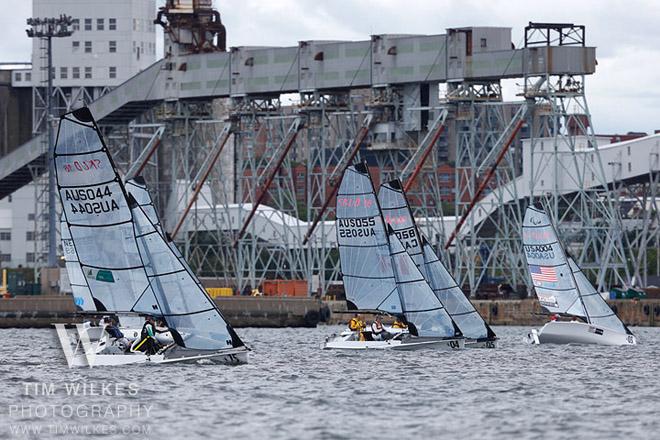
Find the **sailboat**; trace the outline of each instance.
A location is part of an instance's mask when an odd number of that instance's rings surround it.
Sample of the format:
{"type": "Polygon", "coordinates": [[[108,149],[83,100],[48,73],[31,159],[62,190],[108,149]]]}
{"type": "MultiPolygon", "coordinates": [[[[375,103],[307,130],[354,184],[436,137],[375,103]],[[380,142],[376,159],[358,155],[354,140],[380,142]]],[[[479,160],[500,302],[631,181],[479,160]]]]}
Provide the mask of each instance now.
{"type": "MultiPolygon", "coordinates": [[[[152,316],[165,322],[174,341],[153,355],[133,351],[123,352],[98,343],[94,356],[94,365],[114,365],[138,363],[162,363],[207,361],[230,364],[246,363],[248,350],[189,268],[173,245],[166,240],[153,213],[142,203],[127,188],[120,178],[90,111],[85,107],[61,116],[54,154],[56,177],[63,210],[63,243],[67,268],[72,277],[74,295],[82,297],[87,308],[122,317],[152,316]]],[[[90,360],[88,351],[73,357],[71,366],[88,366],[90,360]]]]}
{"type": "Polygon", "coordinates": [[[345,331],[338,335],[332,335],[320,346],[324,349],[382,349],[415,350],[423,348],[454,349],[464,348],[464,338],[442,304],[437,298],[392,228],[386,228],[369,172],[365,163],[348,167],[342,179],[337,196],[337,234],[341,268],[348,306],[349,310],[393,315],[407,324],[409,332],[397,332],[389,340],[373,340],[369,331],[345,331]]]}
{"type": "Polygon", "coordinates": [[[527,338],[528,342],[535,344],[555,343],[562,344],[568,343],[612,345],[636,345],[636,338],[617,316],[592,285],[572,258],[567,257],[560,243],[555,229],[546,213],[531,206],[526,210],[522,228],[524,251],[533,285],[541,306],[554,316],[563,316],[572,317],[572,321],[552,320],[539,330],[533,329],[527,338]]]}
{"type": "Polygon", "coordinates": [[[415,222],[412,212],[402,185],[399,179],[381,184],[378,194],[379,203],[386,223],[392,227],[422,274],[433,290],[439,301],[443,304],[465,338],[465,346],[469,348],[495,348],[497,344],[497,337],[490,327],[482,318],[438,257],[432,246],[419,230],[415,222]]]}

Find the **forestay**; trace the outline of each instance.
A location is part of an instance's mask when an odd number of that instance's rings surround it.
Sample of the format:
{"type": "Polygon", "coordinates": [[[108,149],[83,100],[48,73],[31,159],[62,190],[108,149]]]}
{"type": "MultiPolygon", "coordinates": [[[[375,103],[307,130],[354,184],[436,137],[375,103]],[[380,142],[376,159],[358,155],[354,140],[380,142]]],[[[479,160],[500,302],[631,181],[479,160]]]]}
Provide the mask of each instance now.
{"type": "Polygon", "coordinates": [[[527,207],[523,223],[523,246],[531,278],[540,304],[551,313],[568,314],[587,318],[577,287],[575,283],[564,252],[559,242],[555,231],[547,214],[532,207],[527,207]]]}
{"type": "Polygon", "coordinates": [[[391,262],[389,245],[384,224],[373,185],[366,166],[361,163],[347,168],[342,179],[336,199],[337,237],[341,269],[349,309],[378,310],[398,315],[402,311],[391,262]]]}
{"type": "Polygon", "coordinates": [[[403,313],[409,326],[409,330],[411,334],[422,337],[452,337],[457,336],[453,321],[422,275],[415,263],[405,249],[402,243],[397,237],[394,231],[390,228],[389,238],[392,262],[398,291],[403,309],[403,313]]]}
{"type": "Polygon", "coordinates": [[[398,179],[381,185],[378,196],[385,220],[393,229],[435,294],[466,338],[481,339],[495,336],[474,307],[464,294],[437,256],[432,247],[418,230],[411,209],[400,181],[398,179]]]}
{"type": "Polygon", "coordinates": [[[593,286],[572,258],[568,258],[569,265],[571,269],[585,308],[587,312],[589,322],[593,324],[621,332],[630,334],[630,332],[593,286]]]}

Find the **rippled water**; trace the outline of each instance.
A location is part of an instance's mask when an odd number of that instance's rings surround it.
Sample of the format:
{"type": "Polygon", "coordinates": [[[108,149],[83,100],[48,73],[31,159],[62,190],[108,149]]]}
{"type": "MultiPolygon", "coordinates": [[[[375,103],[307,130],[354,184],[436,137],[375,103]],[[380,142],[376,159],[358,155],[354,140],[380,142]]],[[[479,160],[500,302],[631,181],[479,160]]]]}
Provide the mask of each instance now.
{"type": "Polygon", "coordinates": [[[315,329],[239,329],[239,334],[253,349],[249,365],[234,367],[207,365],[136,366],[121,368],[68,369],[53,330],[0,330],[2,361],[0,368],[3,391],[0,395],[0,438],[66,438],[98,435],[110,438],[140,437],[176,439],[215,438],[270,439],[511,438],[520,439],[553,438],[657,438],[660,433],[660,328],[633,328],[641,343],[636,347],[557,346],[529,346],[521,342],[527,327],[495,327],[502,340],[498,350],[465,350],[458,352],[421,351],[415,352],[376,351],[355,353],[320,351],[319,342],[340,327],[319,327],[315,329]],[[125,395],[100,396],[67,394],[66,385],[77,384],[99,388],[107,382],[125,395]],[[52,395],[43,395],[42,384],[52,384],[52,395]],[[31,434],[17,434],[15,429],[30,430],[31,434]]]}

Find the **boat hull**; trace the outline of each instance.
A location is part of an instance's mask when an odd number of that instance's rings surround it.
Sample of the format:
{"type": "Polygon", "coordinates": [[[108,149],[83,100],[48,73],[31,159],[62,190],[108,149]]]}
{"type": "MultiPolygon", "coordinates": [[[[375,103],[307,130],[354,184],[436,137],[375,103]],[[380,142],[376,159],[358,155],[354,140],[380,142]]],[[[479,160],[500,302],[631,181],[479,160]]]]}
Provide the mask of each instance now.
{"type": "Polygon", "coordinates": [[[478,340],[470,339],[466,339],[465,344],[465,348],[478,349],[493,349],[498,348],[499,344],[498,339],[478,340]]]}
{"type": "Polygon", "coordinates": [[[636,337],[632,335],[614,331],[603,327],[581,322],[574,322],[552,321],[539,330],[534,329],[527,337],[527,341],[535,345],[542,344],[593,344],[614,346],[633,345],[637,344],[636,337]]]}
{"type": "Polygon", "coordinates": [[[393,339],[382,341],[370,341],[348,340],[344,334],[330,336],[321,344],[320,348],[326,350],[390,350],[411,351],[424,349],[451,350],[463,349],[465,346],[465,338],[435,339],[437,338],[422,338],[410,337],[393,339]]]}
{"type": "Polygon", "coordinates": [[[161,364],[184,363],[209,363],[227,365],[239,365],[248,363],[248,350],[244,347],[209,353],[199,352],[193,354],[185,355],[178,353],[172,355],[166,354],[159,354],[148,356],[142,353],[102,354],[95,355],[91,360],[91,366],[87,357],[83,354],[76,355],[70,365],[72,367],[89,367],[116,366],[138,364],[161,364]]]}

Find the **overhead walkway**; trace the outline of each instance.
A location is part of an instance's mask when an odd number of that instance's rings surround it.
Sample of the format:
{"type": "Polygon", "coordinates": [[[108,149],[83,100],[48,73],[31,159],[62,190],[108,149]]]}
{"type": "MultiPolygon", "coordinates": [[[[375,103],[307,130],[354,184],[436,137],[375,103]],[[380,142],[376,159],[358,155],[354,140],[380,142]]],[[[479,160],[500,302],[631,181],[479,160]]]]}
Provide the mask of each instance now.
{"type": "MultiPolygon", "coordinates": [[[[347,90],[361,88],[459,81],[479,81],[539,74],[592,74],[595,70],[595,47],[555,46],[513,49],[511,42],[511,29],[494,27],[469,27],[447,30],[447,34],[429,35],[376,35],[367,41],[304,41],[293,47],[237,47],[225,52],[184,55],[160,60],[91,104],[90,108],[98,121],[104,124],[125,124],[157,103],[166,100],[195,99],[206,100],[218,97],[274,96],[286,93],[347,90]]],[[[30,165],[43,168],[47,147],[43,137],[39,135],[0,160],[0,199],[31,181],[30,165]]]]}

